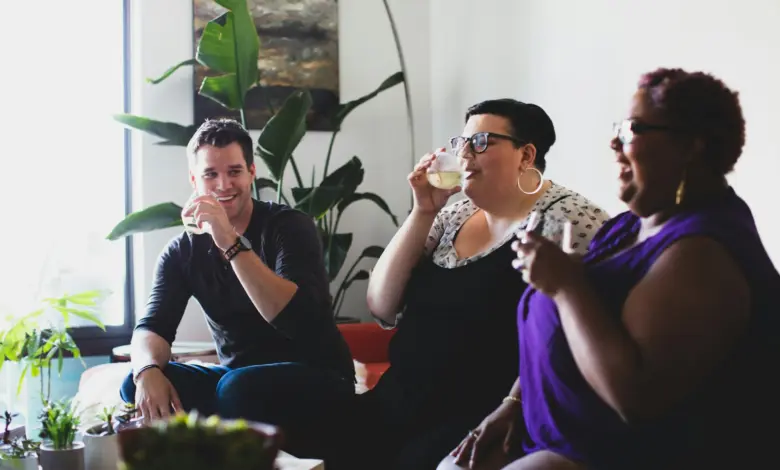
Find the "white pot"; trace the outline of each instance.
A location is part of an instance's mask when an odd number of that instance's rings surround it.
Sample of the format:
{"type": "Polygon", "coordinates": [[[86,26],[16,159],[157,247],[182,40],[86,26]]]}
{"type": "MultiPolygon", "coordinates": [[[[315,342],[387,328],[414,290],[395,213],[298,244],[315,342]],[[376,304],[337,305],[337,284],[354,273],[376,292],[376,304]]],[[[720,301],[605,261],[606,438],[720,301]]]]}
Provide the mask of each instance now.
{"type": "Polygon", "coordinates": [[[84,452],[85,446],[83,442],[75,442],[69,449],[55,450],[50,443],[43,443],[40,448],[40,463],[42,470],[85,470],[84,457],[84,452]]]}
{"type": "Polygon", "coordinates": [[[85,470],[97,470],[116,469],[119,461],[119,447],[117,434],[105,436],[97,436],[84,432],[83,439],[85,446],[85,470]]]}
{"type": "Polygon", "coordinates": [[[38,470],[38,460],[37,456],[31,456],[20,459],[17,459],[0,456],[0,470],[38,470]]]}

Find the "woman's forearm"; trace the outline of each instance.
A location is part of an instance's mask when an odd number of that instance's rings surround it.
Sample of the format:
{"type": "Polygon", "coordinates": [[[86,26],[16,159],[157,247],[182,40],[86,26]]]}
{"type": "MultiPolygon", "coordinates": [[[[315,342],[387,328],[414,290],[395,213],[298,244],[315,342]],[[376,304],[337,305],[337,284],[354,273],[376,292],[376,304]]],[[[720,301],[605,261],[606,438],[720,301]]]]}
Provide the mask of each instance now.
{"type": "Polygon", "coordinates": [[[387,246],[373,269],[368,283],[367,298],[368,308],[373,315],[389,323],[394,323],[397,312],[398,313],[406,285],[413,269],[423,255],[426,240],[435,219],[435,214],[423,213],[413,210],[387,246]]]}

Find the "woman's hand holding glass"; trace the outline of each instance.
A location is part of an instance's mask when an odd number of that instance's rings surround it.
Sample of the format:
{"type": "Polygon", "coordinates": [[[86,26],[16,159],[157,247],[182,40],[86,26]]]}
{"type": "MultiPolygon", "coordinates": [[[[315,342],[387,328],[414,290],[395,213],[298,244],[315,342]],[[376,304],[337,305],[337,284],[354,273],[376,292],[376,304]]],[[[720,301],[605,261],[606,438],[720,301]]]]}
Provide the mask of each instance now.
{"type": "MultiPolygon", "coordinates": [[[[442,175],[436,172],[437,158],[440,157],[436,154],[444,153],[445,149],[441,148],[435,153],[430,153],[425,155],[415,167],[413,172],[409,174],[408,180],[413,192],[414,202],[414,209],[423,213],[430,214],[436,214],[445,206],[450,197],[462,189],[459,184],[449,189],[441,189],[433,186],[429,180],[429,171],[442,175]]],[[[455,179],[446,173],[438,179],[455,179]]],[[[458,181],[460,181],[460,173],[458,168],[458,181]]],[[[438,181],[434,177],[434,183],[438,181]]],[[[445,187],[450,185],[441,185],[445,187]]]]}
{"type": "Polygon", "coordinates": [[[517,258],[512,260],[513,267],[522,273],[524,280],[537,289],[550,296],[555,295],[563,286],[573,282],[582,275],[580,263],[573,254],[572,245],[573,226],[569,220],[549,215],[542,216],[539,212],[533,212],[530,217],[526,228],[517,233],[517,240],[512,243],[512,248],[517,254],[517,258]]]}

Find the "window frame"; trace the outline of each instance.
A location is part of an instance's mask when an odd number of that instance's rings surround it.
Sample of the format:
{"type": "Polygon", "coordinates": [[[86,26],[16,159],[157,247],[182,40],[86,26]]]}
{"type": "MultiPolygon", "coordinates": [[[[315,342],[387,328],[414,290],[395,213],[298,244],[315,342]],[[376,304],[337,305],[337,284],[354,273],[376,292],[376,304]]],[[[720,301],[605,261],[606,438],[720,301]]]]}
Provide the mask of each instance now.
{"type": "MultiPolygon", "coordinates": [[[[130,343],[135,322],[134,307],[134,289],[133,236],[124,237],[125,253],[124,311],[122,325],[106,326],[106,332],[95,326],[86,326],[70,328],[69,332],[79,348],[82,356],[93,356],[110,355],[113,348],[130,343]]],[[[131,0],[122,0],[123,28],[122,38],[123,46],[123,112],[129,112],[131,104],[131,33],[130,23],[131,15],[130,6],[131,0]]],[[[125,215],[131,214],[132,210],[132,138],[130,129],[124,128],[123,134],[125,201],[125,215]]]]}

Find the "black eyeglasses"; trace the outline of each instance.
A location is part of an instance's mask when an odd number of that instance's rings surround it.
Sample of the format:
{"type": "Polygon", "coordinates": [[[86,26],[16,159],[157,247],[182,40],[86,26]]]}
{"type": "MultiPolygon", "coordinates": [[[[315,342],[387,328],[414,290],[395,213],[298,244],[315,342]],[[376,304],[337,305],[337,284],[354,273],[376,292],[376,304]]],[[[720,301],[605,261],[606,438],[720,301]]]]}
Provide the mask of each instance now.
{"type": "Polygon", "coordinates": [[[490,144],[489,138],[508,140],[519,146],[524,145],[525,143],[511,136],[489,132],[479,132],[469,137],[458,136],[450,138],[450,144],[453,151],[457,154],[464,150],[466,144],[468,143],[471,151],[475,154],[479,154],[485,152],[490,144]]]}
{"type": "Polygon", "coordinates": [[[636,135],[645,133],[649,131],[679,131],[680,129],[671,126],[650,124],[641,122],[635,119],[627,119],[613,124],[613,131],[622,144],[630,144],[636,135]]]}

